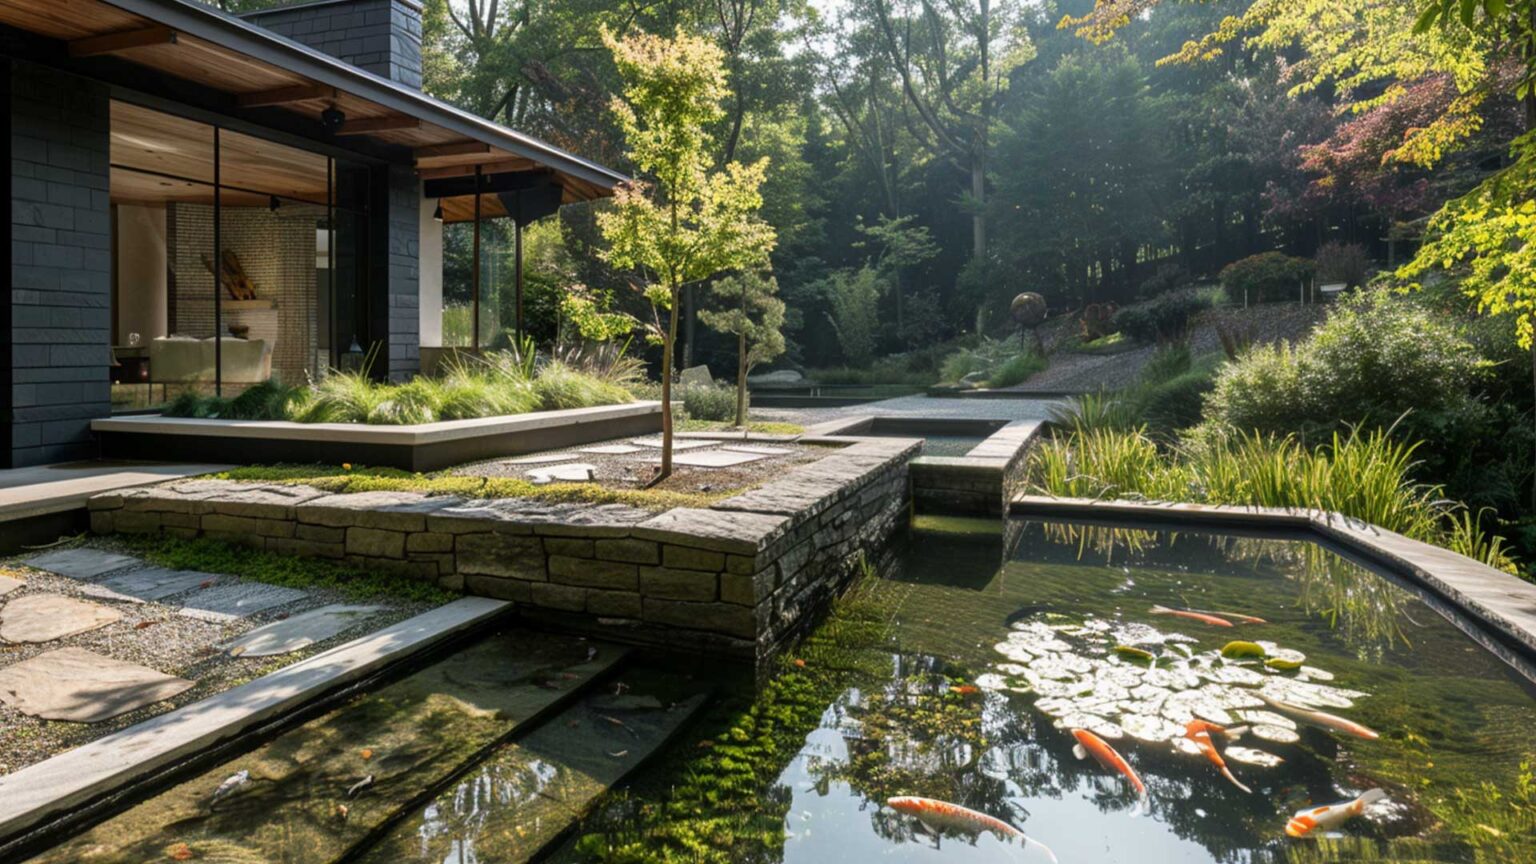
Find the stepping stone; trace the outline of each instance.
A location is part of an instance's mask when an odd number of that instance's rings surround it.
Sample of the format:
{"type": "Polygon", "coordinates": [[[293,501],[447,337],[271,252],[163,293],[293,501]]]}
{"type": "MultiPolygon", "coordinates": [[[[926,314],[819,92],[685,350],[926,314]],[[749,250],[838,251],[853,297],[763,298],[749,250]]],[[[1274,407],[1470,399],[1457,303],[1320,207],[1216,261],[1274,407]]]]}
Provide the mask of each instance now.
{"type": "Polygon", "coordinates": [[[152,567],[106,577],[95,584],[81,587],[83,593],[108,599],[121,599],[135,602],[156,601],[195,589],[207,582],[217,582],[219,575],[193,571],[180,571],[157,567],[152,567]]]}
{"type": "Polygon", "coordinates": [[[644,447],[620,443],[580,448],[578,452],[590,454],[619,455],[625,455],[644,451],[644,447]]]}
{"type": "Polygon", "coordinates": [[[172,698],[193,686],[193,681],[166,675],[150,668],[117,660],[79,648],[60,648],[0,670],[0,700],[24,714],[44,719],[88,723],[100,722],[154,703],[172,698]]]}
{"type": "Polygon", "coordinates": [[[43,643],[91,631],[122,619],[122,613],[106,606],[58,594],[40,593],[22,596],[8,602],[0,611],[0,640],[15,643],[43,643]]]}
{"type": "MultiPolygon", "coordinates": [[[[719,442],[712,440],[675,438],[673,444],[673,451],[685,450],[713,446],[719,442]]],[[[664,446],[661,437],[656,438],[639,438],[630,440],[632,444],[650,448],[659,449],[664,446]]]]}
{"type": "Polygon", "coordinates": [[[261,657],[290,653],[331,637],[351,627],[384,608],[380,606],[367,606],[332,604],[256,628],[223,646],[230,656],[261,657]]]}
{"type": "Polygon", "coordinates": [[[26,586],[24,581],[5,576],[0,576],[0,596],[4,596],[17,589],[26,586]]]}
{"type": "Polygon", "coordinates": [[[592,480],[595,470],[595,466],[584,463],[569,464],[537,469],[527,472],[535,484],[545,484],[555,482],[587,482],[592,480]]]}
{"type": "Polygon", "coordinates": [[[566,461],[573,457],[568,453],[546,453],[506,460],[506,464],[518,465],[529,464],[544,464],[548,463],[566,461]]]}
{"type": "Polygon", "coordinates": [[[238,582],[214,586],[198,592],[186,598],[177,614],[214,623],[225,623],[243,618],[260,611],[300,600],[309,596],[306,591],[252,582],[238,582]]]}
{"type": "MultiPolygon", "coordinates": [[[[762,455],[717,450],[712,451],[674,455],[673,460],[674,464],[693,467],[714,468],[730,467],[763,459],[768,457],[762,455]]],[[[646,461],[656,463],[660,461],[659,457],[654,457],[646,461]]]]}
{"type": "Polygon", "coordinates": [[[86,548],[77,548],[51,552],[28,559],[23,564],[73,579],[90,580],[109,572],[143,564],[135,557],[86,548]]]}
{"type": "Polygon", "coordinates": [[[741,444],[739,445],[727,445],[721,449],[728,451],[755,454],[765,456],[775,456],[793,454],[793,450],[785,448],[753,444],[741,444]]]}

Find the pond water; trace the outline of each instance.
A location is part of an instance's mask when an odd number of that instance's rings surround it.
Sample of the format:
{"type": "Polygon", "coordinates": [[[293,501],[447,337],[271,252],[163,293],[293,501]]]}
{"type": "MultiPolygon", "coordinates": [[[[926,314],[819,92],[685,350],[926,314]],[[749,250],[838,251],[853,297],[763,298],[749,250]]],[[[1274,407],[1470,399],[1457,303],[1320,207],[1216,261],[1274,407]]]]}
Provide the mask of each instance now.
{"type": "Polygon", "coordinates": [[[1528,678],[1462,633],[1427,597],[1306,540],[1077,526],[928,519],[856,593],[858,620],[834,612],[764,689],[574,638],[505,631],[159,794],[37,859],[44,861],[524,861],[567,834],[556,861],[887,862],[1050,861],[1041,848],[918,819],[887,804],[895,796],[919,796],[956,804],[1011,824],[1067,862],[1536,862],[1535,699],[1528,678]],[[1291,814],[1381,788],[1385,798],[1299,839],[1285,833],[1291,814]],[[1090,729],[1145,782],[1144,800],[1118,771],[1074,754],[1074,728],[1090,729]],[[1188,733],[1193,719],[1224,725],[1206,739],[1231,776],[1188,733]],[[653,750],[663,755],[629,775],[626,792],[603,795],[653,750]],[[715,696],[702,721],[689,723],[707,691],[715,696]]]}
{"type": "Polygon", "coordinates": [[[989,836],[933,840],[915,821],[881,805],[890,796],[923,794],[1002,818],[1050,848],[1061,861],[1127,862],[1372,861],[1530,861],[1535,799],[1520,765],[1533,759],[1536,706],[1528,680],[1475,643],[1412,592],[1311,542],[1029,523],[1017,526],[1017,545],[999,567],[994,545],[945,542],[931,535],[909,544],[904,569],[883,586],[895,596],[896,641],[901,650],[890,683],[847,693],[832,706],[780,780],[791,796],[782,861],[920,861],[1049,860],[989,836]],[[1297,810],[1352,798],[1375,787],[1388,794],[1357,817],[1297,840],[1286,836],[1287,820],[1297,810]],[[1134,768],[1149,790],[1145,806],[1118,773],[1075,756],[1070,727],[1092,728],[1134,768]],[[1252,729],[1235,741],[1216,734],[1212,743],[1249,794],[1232,784],[1184,733],[1193,716],[1252,729]],[[1374,741],[1303,721],[1264,697],[1349,719],[1379,733],[1374,741]],[[1156,607],[1227,611],[1231,627],[1150,611],[1156,607]],[[1222,648],[1237,640],[1261,643],[1272,662],[1222,657],[1222,648]],[[970,671],[981,692],[956,683],[959,670],[970,671]]]}

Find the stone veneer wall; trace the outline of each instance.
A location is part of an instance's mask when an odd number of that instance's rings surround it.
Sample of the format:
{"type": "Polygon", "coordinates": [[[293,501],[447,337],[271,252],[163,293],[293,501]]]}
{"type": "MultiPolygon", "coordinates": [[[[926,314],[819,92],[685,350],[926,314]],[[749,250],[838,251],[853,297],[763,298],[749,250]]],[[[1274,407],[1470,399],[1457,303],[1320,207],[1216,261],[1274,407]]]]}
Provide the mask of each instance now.
{"type": "Polygon", "coordinates": [[[658,514],[621,505],[558,504],[516,499],[472,500],[407,493],[326,494],[310,487],[195,480],[98,496],[90,501],[92,531],[210,537],[286,554],[332,558],[372,570],[390,570],[468,593],[515,601],[526,615],[619,639],[760,657],[803,625],[850,579],[862,554],[877,552],[908,520],[908,464],[920,441],[869,438],[790,471],[783,479],[703,509],[681,508],[658,514]]]}
{"type": "Polygon", "coordinates": [[[911,467],[914,507],[920,513],[968,514],[1001,517],[1006,513],[1013,498],[1026,489],[1029,464],[1028,455],[1043,424],[1032,421],[1020,421],[1006,425],[962,457],[924,457],[914,460],[911,467]]]}
{"type": "MultiPolygon", "coordinates": [[[[226,332],[231,323],[251,326],[249,338],[267,340],[272,347],[273,376],[289,384],[304,383],[317,353],[316,219],[312,212],[289,216],[262,208],[224,207],[220,240],[223,248],[234,252],[254,284],[259,300],[272,302],[274,309],[247,312],[225,294],[222,312],[226,332]]],[[[213,247],[213,208],[209,205],[173,204],[168,207],[167,236],[172,295],[169,326],[172,334],[204,338],[214,334],[213,276],[204,264],[204,256],[211,258],[213,247]]]]}

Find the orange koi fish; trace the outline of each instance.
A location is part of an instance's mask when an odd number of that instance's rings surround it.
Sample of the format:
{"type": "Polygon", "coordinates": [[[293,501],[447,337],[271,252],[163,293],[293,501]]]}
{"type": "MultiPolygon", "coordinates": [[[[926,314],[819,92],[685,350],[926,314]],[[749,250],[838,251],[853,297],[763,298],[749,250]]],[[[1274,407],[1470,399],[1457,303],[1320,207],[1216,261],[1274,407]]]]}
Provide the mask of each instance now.
{"type": "Polygon", "coordinates": [[[1381,788],[1374,788],[1352,800],[1298,811],[1287,823],[1285,830],[1288,835],[1294,838],[1302,838],[1319,829],[1328,830],[1337,827],[1350,819],[1360,815],[1367,806],[1386,797],[1386,793],[1381,788]]]}
{"type": "Polygon", "coordinates": [[[1241,734],[1242,727],[1228,728],[1196,718],[1190,721],[1186,726],[1185,737],[1198,745],[1201,751],[1213,765],[1217,767],[1225,778],[1242,791],[1251,794],[1252,790],[1235,778],[1217,749],[1211,736],[1212,731],[1234,738],[1241,734]]]}
{"type": "Polygon", "coordinates": [[[1209,625],[1229,628],[1235,626],[1229,621],[1215,615],[1186,610],[1174,609],[1155,604],[1150,610],[1150,614],[1170,615],[1204,623],[1209,625]]]}
{"type": "Polygon", "coordinates": [[[1004,821],[965,807],[935,799],[911,796],[900,796],[887,799],[887,805],[899,812],[916,817],[923,824],[937,830],[973,835],[990,832],[1005,840],[1019,840],[1028,848],[1036,848],[1042,851],[1053,864],[1058,860],[1048,847],[1026,836],[1023,832],[1004,821]]]}
{"type": "Polygon", "coordinates": [[[1256,694],[1269,706],[1282,713],[1287,714],[1310,724],[1343,732],[1367,740],[1375,740],[1380,737],[1377,732],[1354,721],[1321,711],[1290,704],[1270,697],[1262,693],[1256,694]]]}
{"type": "Polygon", "coordinates": [[[1267,620],[1265,619],[1243,613],[1226,611],[1204,610],[1189,610],[1203,614],[1218,616],[1240,623],[1253,624],[1268,624],[1267,620]]]}
{"type": "Polygon", "coordinates": [[[1139,795],[1138,807],[1146,810],[1148,794],[1145,785],[1137,773],[1116,750],[1099,736],[1088,730],[1074,727],[1071,732],[1078,743],[1074,747],[1073,753],[1081,760],[1091,754],[1098,763],[1106,769],[1118,772],[1128,780],[1139,795]]]}

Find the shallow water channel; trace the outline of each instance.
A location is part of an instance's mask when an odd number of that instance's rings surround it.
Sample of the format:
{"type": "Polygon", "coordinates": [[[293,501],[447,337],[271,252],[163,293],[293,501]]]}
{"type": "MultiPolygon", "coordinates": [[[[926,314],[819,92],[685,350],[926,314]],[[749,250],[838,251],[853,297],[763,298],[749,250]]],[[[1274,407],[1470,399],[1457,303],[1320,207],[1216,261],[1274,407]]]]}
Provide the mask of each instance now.
{"type": "MultiPolygon", "coordinates": [[[[743,799],[738,789],[717,799],[753,802],[714,827],[698,858],[673,845],[668,860],[968,862],[1049,860],[1045,853],[987,833],[946,832],[886,805],[892,796],[922,796],[959,804],[1011,823],[1066,862],[1536,862],[1536,787],[1527,764],[1536,760],[1536,693],[1526,676],[1459,630],[1430,597],[1307,540],[1038,523],[936,523],[903,541],[893,564],[861,589],[878,605],[886,636],[876,647],[846,658],[846,686],[793,691],[827,693],[771,767],[768,787],[743,799]],[[1349,799],[1376,787],[1386,795],[1352,818],[1293,839],[1284,830],[1293,812],[1349,799]],[[1144,804],[1120,774],[1073,753],[1072,727],[1092,730],[1127,761],[1147,786],[1144,804]],[[1242,733],[1210,738],[1230,780],[1186,733],[1197,717],[1242,733]],[[1315,724],[1293,709],[1323,711],[1380,733],[1373,739],[1315,724]],[[1229,627],[1198,617],[1153,613],[1154,607],[1222,613],[1229,627]]],[[[514,862],[553,851],[557,860],[653,860],[681,835],[668,808],[682,786],[698,786],[703,756],[732,720],[716,709],[705,723],[689,724],[706,695],[750,705],[752,695],[617,648],[565,637],[507,631],[353,702],[128,810],[37,861],[514,862]],[[625,796],[601,795],[653,752],[665,754],[631,774],[625,796]],[[645,838],[618,855],[618,836],[645,838]]]]}

